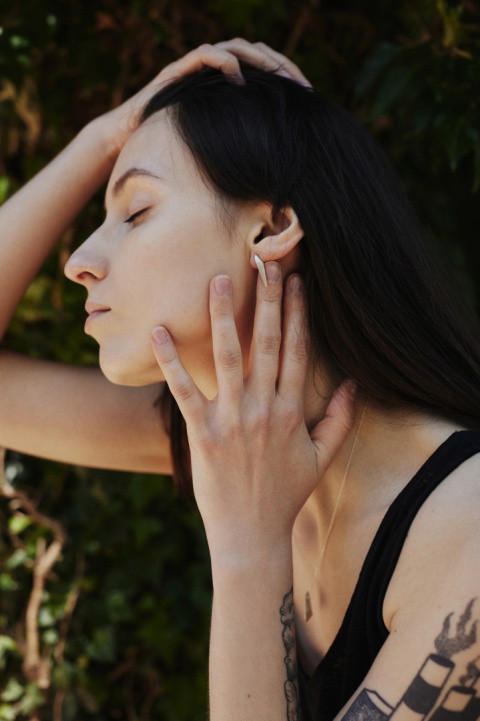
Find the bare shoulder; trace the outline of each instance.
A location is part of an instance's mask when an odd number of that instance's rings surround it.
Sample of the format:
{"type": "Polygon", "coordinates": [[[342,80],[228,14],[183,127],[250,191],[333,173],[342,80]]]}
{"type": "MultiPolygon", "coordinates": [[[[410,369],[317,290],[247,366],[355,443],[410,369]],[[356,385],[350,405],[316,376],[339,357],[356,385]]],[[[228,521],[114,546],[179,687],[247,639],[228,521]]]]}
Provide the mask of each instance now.
{"type": "Polygon", "coordinates": [[[463,598],[480,596],[480,485],[480,452],[463,462],[443,480],[422,505],[411,526],[387,592],[384,604],[384,616],[387,627],[392,628],[394,617],[413,609],[417,605],[427,604],[432,597],[438,600],[452,598],[454,588],[463,598]]]}
{"type": "Polygon", "coordinates": [[[480,455],[476,454],[467,460],[445,478],[421,507],[411,527],[385,598],[384,615],[389,634],[362,684],[337,716],[335,721],[421,721],[426,718],[436,721],[452,720],[473,721],[480,716],[480,553],[480,455]]]}

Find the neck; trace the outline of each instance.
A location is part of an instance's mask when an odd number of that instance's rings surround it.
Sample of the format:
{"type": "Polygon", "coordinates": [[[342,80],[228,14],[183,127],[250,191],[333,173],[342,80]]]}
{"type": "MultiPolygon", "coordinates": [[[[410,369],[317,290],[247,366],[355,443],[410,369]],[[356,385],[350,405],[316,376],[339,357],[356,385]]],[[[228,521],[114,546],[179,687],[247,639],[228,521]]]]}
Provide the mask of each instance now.
{"type": "MultiPolygon", "coordinates": [[[[386,509],[406,484],[441,443],[460,427],[444,419],[412,410],[380,410],[362,400],[356,402],[354,426],[299,515],[295,530],[296,540],[311,543],[314,536],[322,538],[330,522],[343,484],[337,513],[348,514],[362,514],[382,508],[386,509]]],[[[310,373],[305,395],[306,425],[311,430],[324,415],[333,387],[327,382],[315,384],[310,373]]]]}

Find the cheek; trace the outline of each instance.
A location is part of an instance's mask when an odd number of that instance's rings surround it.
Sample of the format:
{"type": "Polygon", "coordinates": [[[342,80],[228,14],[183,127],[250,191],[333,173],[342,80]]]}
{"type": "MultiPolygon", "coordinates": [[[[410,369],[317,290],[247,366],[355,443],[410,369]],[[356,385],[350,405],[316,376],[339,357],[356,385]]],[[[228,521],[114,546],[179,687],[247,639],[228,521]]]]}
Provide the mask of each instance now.
{"type": "Polygon", "coordinates": [[[182,264],[173,261],[171,255],[161,248],[144,244],[118,257],[109,279],[116,300],[111,317],[105,317],[105,323],[96,336],[100,344],[99,360],[103,372],[111,382],[123,385],[143,385],[156,382],[164,379],[153,353],[151,345],[151,331],[157,325],[164,325],[170,332],[184,364],[193,375],[202,374],[208,362],[211,346],[211,333],[208,306],[208,287],[210,274],[207,269],[202,270],[195,261],[182,264]]]}
{"type": "Polygon", "coordinates": [[[168,329],[177,344],[183,345],[209,336],[208,290],[210,277],[207,271],[202,272],[194,261],[180,266],[165,258],[157,262],[149,255],[147,264],[136,259],[138,273],[134,280],[132,277],[124,307],[137,334],[150,334],[154,326],[163,325],[168,329]]]}
{"type": "Polygon", "coordinates": [[[232,246],[215,223],[197,214],[194,225],[188,217],[179,227],[177,214],[175,223],[170,223],[163,217],[161,222],[138,230],[131,243],[123,247],[111,269],[110,281],[115,288],[114,294],[118,301],[115,326],[111,326],[111,336],[101,349],[100,362],[105,375],[114,382],[131,385],[138,385],[163,379],[151,349],[151,331],[157,325],[164,325],[169,331],[186,368],[201,385],[202,377],[210,377],[213,369],[210,316],[208,303],[209,285],[212,278],[219,273],[228,273],[232,278],[234,286],[235,314],[237,329],[244,352],[248,358],[254,313],[256,274],[249,266],[248,258],[239,246],[232,246]]]}
{"type": "Polygon", "coordinates": [[[128,290],[123,305],[132,315],[137,314],[139,327],[149,323],[149,331],[156,324],[165,325],[178,343],[184,344],[190,339],[207,336],[209,328],[208,291],[210,280],[217,272],[228,272],[228,257],[225,239],[218,237],[218,229],[210,217],[192,214],[179,224],[178,219],[182,217],[179,210],[173,221],[163,217],[157,223],[146,226],[144,233],[139,227],[135,242],[126,249],[119,265],[116,280],[117,287],[128,290]]]}

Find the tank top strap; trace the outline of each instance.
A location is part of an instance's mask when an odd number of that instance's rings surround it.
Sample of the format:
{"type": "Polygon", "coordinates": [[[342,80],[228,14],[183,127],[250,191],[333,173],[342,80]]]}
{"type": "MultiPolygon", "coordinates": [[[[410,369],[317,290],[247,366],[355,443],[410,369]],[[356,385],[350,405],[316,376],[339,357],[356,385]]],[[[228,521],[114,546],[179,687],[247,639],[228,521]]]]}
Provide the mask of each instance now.
{"type": "Polygon", "coordinates": [[[364,575],[366,581],[376,579],[378,583],[378,625],[384,628],[383,619],[383,605],[386,592],[394,572],[411,525],[423,504],[435,489],[458,467],[465,461],[480,451],[480,431],[456,431],[441,444],[404,488],[391,505],[378,529],[364,563],[364,575]]]}
{"type": "Polygon", "coordinates": [[[480,451],[480,431],[456,431],[437,448],[391,504],[380,525],[367,554],[349,605],[340,629],[333,643],[312,676],[308,679],[300,665],[299,677],[304,717],[309,721],[328,721],[333,718],[356,690],[366,676],[389,633],[383,621],[383,606],[385,596],[411,525],[420,509],[430,495],[450,473],[465,461],[480,451]]]}

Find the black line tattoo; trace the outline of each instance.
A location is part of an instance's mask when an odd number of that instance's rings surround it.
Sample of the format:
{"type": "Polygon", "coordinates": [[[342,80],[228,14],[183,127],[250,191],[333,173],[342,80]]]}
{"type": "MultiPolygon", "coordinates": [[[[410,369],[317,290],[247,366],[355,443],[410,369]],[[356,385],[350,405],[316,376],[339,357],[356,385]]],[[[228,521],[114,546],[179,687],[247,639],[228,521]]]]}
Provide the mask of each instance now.
{"type": "Polygon", "coordinates": [[[375,691],[370,689],[363,689],[343,717],[342,721],[397,721],[423,721],[428,715],[428,721],[477,721],[480,716],[480,700],[474,687],[480,677],[479,655],[467,665],[466,674],[460,677],[460,684],[450,687],[437,707],[440,697],[447,689],[447,682],[455,667],[452,656],[473,646],[477,639],[477,619],[466,629],[472,617],[472,609],[476,599],[472,598],[456,624],[455,635],[450,636],[452,612],[445,617],[442,630],[433,643],[437,652],[429,655],[396,706],[392,706],[375,691]]]}
{"type": "Polygon", "coordinates": [[[468,635],[466,632],[466,624],[470,621],[472,614],[472,608],[476,599],[474,598],[468,603],[464,612],[457,623],[456,630],[456,634],[453,638],[449,638],[450,624],[453,613],[451,613],[445,618],[442,631],[435,640],[435,646],[437,653],[448,658],[457,653],[469,647],[475,643],[477,636],[477,620],[472,624],[468,635]]]}
{"type": "Polygon", "coordinates": [[[465,675],[460,678],[460,683],[463,685],[469,685],[474,686],[476,682],[480,679],[480,669],[477,663],[480,659],[478,655],[475,659],[467,664],[467,671],[465,675]]]}
{"type": "Polygon", "coordinates": [[[299,696],[298,687],[298,678],[296,654],[294,616],[293,587],[284,597],[280,610],[280,617],[283,627],[282,634],[282,638],[286,652],[284,659],[287,673],[287,679],[284,685],[284,691],[287,703],[287,721],[301,721],[299,696]]]}

